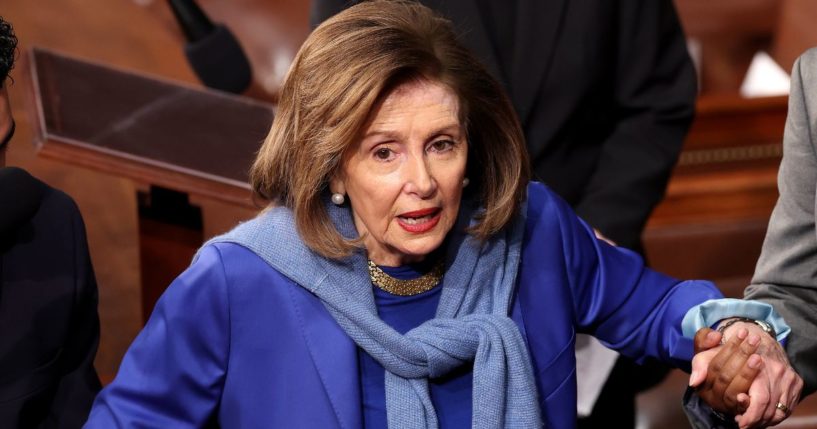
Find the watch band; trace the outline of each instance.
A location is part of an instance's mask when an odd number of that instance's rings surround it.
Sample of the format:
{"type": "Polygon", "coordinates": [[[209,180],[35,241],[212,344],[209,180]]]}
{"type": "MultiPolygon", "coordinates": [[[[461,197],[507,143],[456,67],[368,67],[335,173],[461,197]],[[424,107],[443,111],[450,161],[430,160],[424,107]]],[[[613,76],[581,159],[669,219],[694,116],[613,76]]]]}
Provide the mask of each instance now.
{"type": "Polygon", "coordinates": [[[764,321],[742,317],[737,317],[729,319],[724,323],[718,326],[717,331],[723,335],[725,330],[734,324],[738,322],[751,323],[759,326],[762,330],[776,339],[776,334],[774,328],[768,323],[764,321]]]}

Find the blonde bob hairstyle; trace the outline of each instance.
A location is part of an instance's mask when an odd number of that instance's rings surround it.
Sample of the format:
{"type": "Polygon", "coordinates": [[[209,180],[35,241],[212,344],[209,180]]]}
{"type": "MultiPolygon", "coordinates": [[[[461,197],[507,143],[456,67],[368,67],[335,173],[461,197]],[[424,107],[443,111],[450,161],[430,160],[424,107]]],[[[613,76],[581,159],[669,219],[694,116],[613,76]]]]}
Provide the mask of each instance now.
{"type": "Polygon", "coordinates": [[[472,184],[465,190],[485,208],[469,232],[482,240],[490,237],[509,223],[523,201],[530,175],[523,134],[511,104],[499,84],[457,40],[450,23],[424,6],[410,1],[373,0],[351,7],[328,20],[314,30],[298,52],[284,82],[272,127],[251,169],[250,179],[256,197],[273,204],[286,206],[292,210],[300,236],[308,247],[325,257],[339,259],[349,255],[362,242],[343,239],[329,218],[325,207],[329,181],[341,168],[345,152],[357,144],[373,106],[394,87],[408,80],[417,79],[442,83],[458,96],[461,120],[469,141],[468,175],[472,184]]]}

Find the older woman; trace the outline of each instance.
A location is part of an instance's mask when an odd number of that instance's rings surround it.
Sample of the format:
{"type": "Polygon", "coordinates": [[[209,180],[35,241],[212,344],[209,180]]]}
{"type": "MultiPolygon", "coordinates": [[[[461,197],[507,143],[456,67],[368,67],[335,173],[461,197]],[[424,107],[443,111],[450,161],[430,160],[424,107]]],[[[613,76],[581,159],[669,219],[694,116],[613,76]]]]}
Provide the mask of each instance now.
{"type": "Polygon", "coordinates": [[[98,397],[87,427],[200,427],[217,421],[222,427],[493,427],[574,427],[576,410],[574,333],[589,332],[626,355],[688,365],[692,342],[682,336],[681,322],[692,306],[721,295],[709,282],[680,282],[646,269],[637,255],[596,240],[592,230],[544,185],[529,182],[528,163],[519,126],[502,89],[455,39],[449,24],[422,6],[404,2],[372,1],[350,8],[317,28],[301,48],[285,82],[275,121],[252,169],[253,189],[272,204],[261,215],[203,246],[190,268],[170,286],[122,363],[118,377],[98,397]]]}

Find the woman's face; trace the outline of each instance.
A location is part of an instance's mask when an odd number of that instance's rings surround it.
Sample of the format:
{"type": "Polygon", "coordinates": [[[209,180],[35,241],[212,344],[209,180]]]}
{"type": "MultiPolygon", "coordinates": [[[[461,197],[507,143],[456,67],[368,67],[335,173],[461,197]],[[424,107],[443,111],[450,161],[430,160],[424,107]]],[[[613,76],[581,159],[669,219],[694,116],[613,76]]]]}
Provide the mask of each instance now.
{"type": "Polygon", "coordinates": [[[398,86],[375,106],[358,142],[345,156],[340,174],[330,182],[331,191],[346,194],[351,205],[357,230],[362,237],[370,259],[378,265],[395,266],[418,261],[440,246],[455,222],[460,205],[468,150],[465,132],[459,120],[459,106],[457,96],[443,85],[427,81],[411,81],[398,86]]]}

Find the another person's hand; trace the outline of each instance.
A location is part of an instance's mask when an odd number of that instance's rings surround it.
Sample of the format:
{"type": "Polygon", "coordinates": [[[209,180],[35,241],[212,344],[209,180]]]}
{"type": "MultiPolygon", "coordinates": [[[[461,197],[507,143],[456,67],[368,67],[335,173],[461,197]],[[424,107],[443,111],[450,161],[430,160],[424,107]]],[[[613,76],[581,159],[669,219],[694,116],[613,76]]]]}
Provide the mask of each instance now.
{"type": "Polygon", "coordinates": [[[744,429],[778,424],[787,417],[798,403],[803,382],[790,365],[784,351],[778,342],[755,324],[738,322],[728,328],[724,333],[728,341],[721,346],[721,334],[709,329],[703,329],[698,332],[695,339],[696,356],[693,360],[693,371],[689,384],[697,389],[699,395],[717,411],[736,415],[736,422],[744,429]]]}
{"type": "Polygon", "coordinates": [[[695,338],[695,355],[692,362],[692,373],[690,377],[690,386],[696,389],[698,395],[716,411],[733,415],[743,414],[749,406],[749,397],[747,393],[763,364],[759,355],[755,354],[760,342],[759,336],[755,335],[748,338],[748,330],[742,329],[720,348],[722,335],[716,331],[705,328],[698,331],[695,338]]]}

